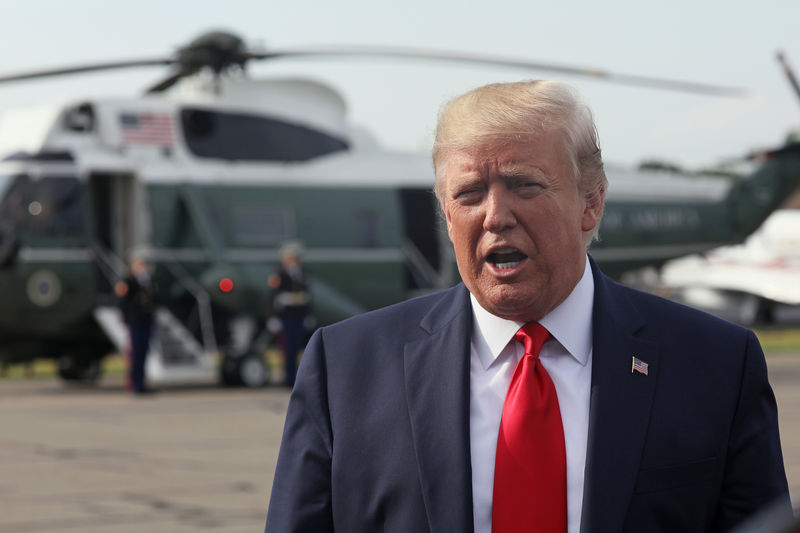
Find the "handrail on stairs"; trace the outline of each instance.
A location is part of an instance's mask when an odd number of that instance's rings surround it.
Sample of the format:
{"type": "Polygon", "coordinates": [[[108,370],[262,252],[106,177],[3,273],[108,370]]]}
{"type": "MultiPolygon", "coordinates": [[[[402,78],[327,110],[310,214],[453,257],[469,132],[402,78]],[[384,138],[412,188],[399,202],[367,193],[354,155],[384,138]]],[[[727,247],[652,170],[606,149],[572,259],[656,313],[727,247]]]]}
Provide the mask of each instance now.
{"type": "MultiPolygon", "coordinates": [[[[173,254],[165,251],[159,251],[159,257],[167,256],[162,262],[183,288],[187,290],[197,302],[203,348],[205,352],[212,353],[217,351],[217,345],[214,328],[210,297],[206,290],[192,278],[190,274],[182,267],[173,254]]],[[[100,270],[112,286],[125,275],[125,262],[116,254],[95,241],[92,246],[93,253],[100,270]]]]}
{"type": "Polygon", "coordinates": [[[197,303],[203,347],[205,352],[216,352],[218,348],[214,331],[213,319],[210,296],[206,290],[198,283],[194,279],[184,268],[170,252],[161,251],[159,255],[168,257],[163,263],[180,284],[193,296],[197,303]]]}

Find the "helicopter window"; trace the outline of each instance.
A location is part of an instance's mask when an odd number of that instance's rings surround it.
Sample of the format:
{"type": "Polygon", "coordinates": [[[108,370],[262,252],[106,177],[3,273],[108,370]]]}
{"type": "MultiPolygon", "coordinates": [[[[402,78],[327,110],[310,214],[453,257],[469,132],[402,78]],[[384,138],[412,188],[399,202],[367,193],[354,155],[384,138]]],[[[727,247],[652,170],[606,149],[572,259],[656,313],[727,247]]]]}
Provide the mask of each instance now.
{"type": "Polygon", "coordinates": [[[290,209],[282,207],[241,206],[234,209],[234,232],[236,244],[245,245],[256,245],[279,244],[290,238],[292,233],[293,219],[290,209]]]}
{"type": "Polygon", "coordinates": [[[20,175],[9,178],[6,193],[0,205],[0,222],[4,225],[15,227],[24,222],[29,209],[27,205],[31,202],[33,186],[33,182],[28,175],[20,175]]]}
{"type": "Polygon", "coordinates": [[[258,161],[303,161],[324,155],[348,149],[348,144],[343,140],[310,128],[274,119],[249,115],[217,112],[199,109],[184,109],[181,113],[182,127],[187,145],[190,151],[198,157],[258,161]]]}
{"type": "Polygon", "coordinates": [[[81,203],[81,188],[78,180],[74,178],[53,176],[43,178],[36,183],[32,199],[25,207],[31,218],[31,227],[46,234],[64,236],[78,236],[82,234],[84,229],[83,218],[83,211],[81,203]]]}
{"type": "Polygon", "coordinates": [[[94,130],[95,116],[93,105],[85,103],[68,110],[64,117],[64,127],[68,130],[76,132],[86,132],[94,130]]]}

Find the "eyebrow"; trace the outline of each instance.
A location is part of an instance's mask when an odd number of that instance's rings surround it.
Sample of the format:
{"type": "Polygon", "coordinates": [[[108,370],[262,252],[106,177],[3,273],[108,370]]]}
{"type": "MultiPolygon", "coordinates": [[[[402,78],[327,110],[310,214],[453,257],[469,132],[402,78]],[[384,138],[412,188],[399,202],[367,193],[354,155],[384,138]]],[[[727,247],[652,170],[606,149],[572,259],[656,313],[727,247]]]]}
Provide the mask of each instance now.
{"type": "Polygon", "coordinates": [[[477,173],[473,173],[475,174],[471,174],[460,176],[457,181],[452,182],[452,187],[448,187],[448,189],[461,189],[465,187],[469,187],[481,182],[483,178],[477,173]]]}
{"type": "Polygon", "coordinates": [[[510,178],[532,176],[543,176],[546,174],[542,168],[533,165],[515,164],[509,164],[511,165],[504,166],[498,169],[501,176],[506,178],[510,178]]]}

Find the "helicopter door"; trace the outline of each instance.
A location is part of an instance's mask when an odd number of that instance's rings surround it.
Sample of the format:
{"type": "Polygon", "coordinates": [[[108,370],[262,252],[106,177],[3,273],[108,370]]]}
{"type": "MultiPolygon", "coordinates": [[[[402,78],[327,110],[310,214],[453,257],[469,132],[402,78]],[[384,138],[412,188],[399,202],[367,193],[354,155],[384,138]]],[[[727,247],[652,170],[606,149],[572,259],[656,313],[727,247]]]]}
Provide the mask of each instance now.
{"type": "Polygon", "coordinates": [[[408,285],[411,290],[428,290],[434,288],[439,288],[442,284],[440,238],[437,230],[439,226],[436,202],[434,197],[429,189],[401,189],[400,195],[403,212],[405,239],[403,250],[407,261],[408,285]]]}
{"type": "Polygon", "coordinates": [[[93,223],[93,239],[92,246],[95,254],[96,276],[99,293],[111,293],[113,284],[124,271],[126,254],[137,244],[142,242],[136,207],[137,191],[135,177],[131,175],[95,173],[90,176],[89,183],[93,223]]]}

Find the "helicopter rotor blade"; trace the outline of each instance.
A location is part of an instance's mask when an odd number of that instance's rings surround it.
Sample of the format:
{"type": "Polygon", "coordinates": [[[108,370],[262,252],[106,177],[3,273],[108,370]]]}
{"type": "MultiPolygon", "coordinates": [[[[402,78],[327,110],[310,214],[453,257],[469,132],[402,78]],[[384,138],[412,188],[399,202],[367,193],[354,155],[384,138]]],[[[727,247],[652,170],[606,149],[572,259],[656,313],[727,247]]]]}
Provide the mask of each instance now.
{"type": "Polygon", "coordinates": [[[535,70],[590,78],[620,84],[712,95],[741,96],[746,93],[743,89],[655,77],[619,74],[599,69],[490,55],[408,47],[329,46],[288,50],[248,50],[241,38],[228,32],[216,31],[203,34],[185,46],[178,49],[177,53],[170,57],[94,63],[54,69],[47,69],[0,76],[0,83],[54,76],[122,68],[173,65],[175,69],[168,76],[150,88],[148,92],[160,92],[174,85],[180,78],[194,74],[205,68],[210,68],[217,76],[234,67],[243,68],[247,61],[286,58],[325,57],[368,57],[444,61],[535,70]]]}
{"type": "Polygon", "coordinates": [[[259,60],[281,58],[352,56],[383,57],[407,59],[441,60],[495,66],[537,70],[593,78],[609,82],[644,87],[721,96],[744,96],[747,92],[741,88],[729,87],[663,78],[613,73],[605,70],[568,65],[534,61],[482,54],[462,53],[450,51],[419,48],[342,46],[338,47],[327,46],[316,48],[307,48],[281,51],[249,52],[249,58],[259,60]]]}
{"type": "Polygon", "coordinates": [[[45,69],[6,75],[0,75],[0,83],[4,83],[25,80],[97,71],[127,68],[168,65],[172,64],[176,61],[171,58],[152,58],[148,59],[128,60],[108,62],[103,62],[59,68],[45,69]]]}
{"type": "Polygon", "coordinates": [[[147,89],[146,93],[156,93],[164,91],[168,89],[177,83],[185,74],[181,72],[176,72],[161,80],[147,89]]]}

